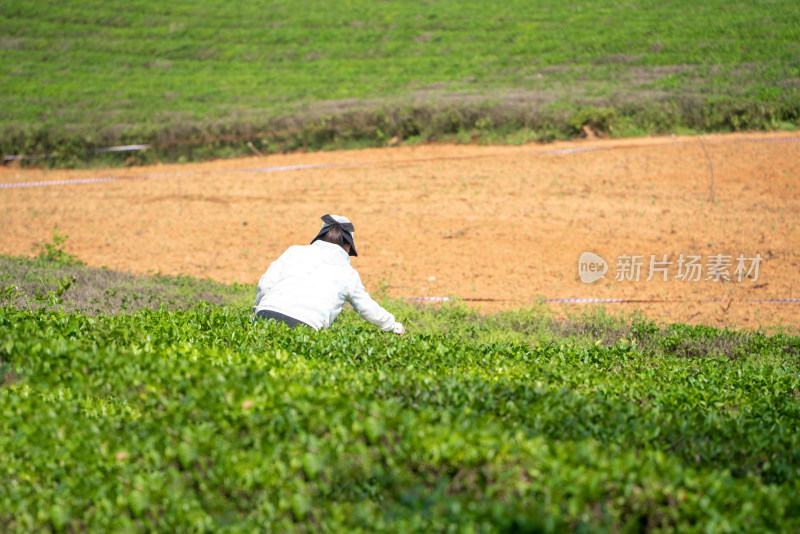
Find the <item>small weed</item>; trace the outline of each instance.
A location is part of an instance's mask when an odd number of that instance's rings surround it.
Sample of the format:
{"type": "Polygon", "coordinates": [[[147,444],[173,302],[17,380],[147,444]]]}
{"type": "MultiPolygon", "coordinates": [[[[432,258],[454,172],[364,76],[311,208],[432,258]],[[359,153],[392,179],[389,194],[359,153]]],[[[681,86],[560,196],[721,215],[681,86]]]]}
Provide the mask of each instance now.
{"type": "Polygon", "coordinates": [[[83,263],[75,256],[66,252],[63,248],[63,246],[69,238],[67,235],[61,233],[56,226],[53,231],[51,241],[38,246],[38,257],[44,260],[69,265],[79,265],[83,263]]]}
{"type": "Polygon", "coordinates": [[[21,290],[17,284],[11,284],[4,287],[0,288],[0,302],[6,302],[15,300],[19,297],[25,294],[25,292],[21,290]]]}

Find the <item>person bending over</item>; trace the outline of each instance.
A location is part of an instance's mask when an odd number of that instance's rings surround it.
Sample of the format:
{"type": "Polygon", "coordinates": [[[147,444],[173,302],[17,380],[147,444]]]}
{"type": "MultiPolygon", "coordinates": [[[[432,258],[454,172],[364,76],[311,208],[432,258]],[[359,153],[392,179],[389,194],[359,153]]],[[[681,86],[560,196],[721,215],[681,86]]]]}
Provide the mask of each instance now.
{"type": "Polygon", "coordinates": [[[299,325],[305,325],[317,330],[330,327],[342,309],[344,302],[348,299],[361,317],[388,332],[404,334],[403,324],[395,321],[394,316],[379,305],[367,293],[358,273],[351,265],[349,256],[357,256],[353,238],[354,226],[346,217],[327,214],[322,217],[323,225],[317,236],[306,246],[292,246],[277,259],[259,279],[253,311],[257,317],[283,322],[293,328],[299,325]]]}

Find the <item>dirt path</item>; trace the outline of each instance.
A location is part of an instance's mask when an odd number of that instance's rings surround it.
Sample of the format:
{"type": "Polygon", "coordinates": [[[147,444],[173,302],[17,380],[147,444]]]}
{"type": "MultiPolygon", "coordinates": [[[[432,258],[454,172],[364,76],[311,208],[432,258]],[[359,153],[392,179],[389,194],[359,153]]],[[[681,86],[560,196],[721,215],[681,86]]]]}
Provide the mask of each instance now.
{"type": "MultiPolygon", "coordinates": [[[[253,285],[269,263],[291,244],[305,244],[315,235],[324,212],[345,214],[355,222],[359,257],[353,260],[369,290],[388,283],[390,294],[397,297],[448,296],[505,300],[481,304],[484,308],[521,307],[534,298],[619,298],[670,302],[607,305],[607,310],[640,310],[655,319],[730,326],[800,325],[800,303],[758,303],[744,299],[800,298],[800,139],[790,133],[703,136],[714,171],[713,201],[709,201],[711,170],[698,138],[680,137],[589,141],[515,147],[490,147],[442,145],[272,156],[194,164],[86,171],[0,170],[0,184],[104,177],[125,179],[85,184],[0,189],[0,253],[32,255],[36,244],[50,240],[55,226],[69,237],[66,249],[91,265],[142,273],[180,273],[253,285]],[[588,285],[578,279],[578,257],[586,250],[600,255],[610,264],[605,278],[588,285]],[[640,281],[615,280],[619,255],[643,255],[640,281]],[[679,255],[701,255],[701,282],[677,280],[679,255]],[[712,254],[730,256],[729,281],[704,281],[712,254]],[[747,259],[761,255],[757,280],[736,281],[734,274],[739,254],[747,259]],[[647,282],[651,254],[659,259],[668,254],[668,282],[659,274],[647,282]],[[708,303],[707,299],[735,299],[708,303]]],[[[577,310],[579,305],[552,304],[558,310],[577,310]]]]}

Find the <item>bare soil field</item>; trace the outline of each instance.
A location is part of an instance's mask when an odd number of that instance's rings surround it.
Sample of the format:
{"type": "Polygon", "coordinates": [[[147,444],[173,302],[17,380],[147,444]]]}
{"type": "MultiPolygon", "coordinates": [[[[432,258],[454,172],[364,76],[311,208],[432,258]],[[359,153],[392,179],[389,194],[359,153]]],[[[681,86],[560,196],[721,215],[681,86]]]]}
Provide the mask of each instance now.
{"type": "Polygon", "coordinates": [[[655,320],[732,327],[800,326],[800,303],[757,300],[800,298],[800,138],[790,132],[630,139],[603,139],[520,146],[431,145],[336,152],[299,153],[181,165],[89,170],[0,169],[0,254],[34,255],[37,246],[51,240],[55,228],[70,237],[63,248],[90,265],[137,273],[185,274],[227,282],[255,283],[271,261],[292,244],[306,244],[317,233],[323,213],[341,213],[353,220],[359,256],[352,261],[370,291],[384,285],[392,297],[459,297],[487,310],[527,307],[538,299],[577,298],[628,299],[642,302],[595,304],[547,304],[560,314],[603,304],[610,312],[638,310],[655,320]],[[588,285],[579,279],[578,257],[588,250],[608,261],[606,277],[588,285]],[[678,279],[680,256],[700,256],[700,281],[678,279]],[[618,276],[619,257],[642,255],[640,279],[618,276]],[[739,282],[736,272],[738,257],[761,257],[756,280],[753,270],[739,282]],[[667,254],[667,282],[659,270],[648,282],[651,254],[657,262],[667,254]],[[725,265],[716,281],[709,266],[718,254],[725,265]],[[52,184],[51,182],[101,179],[106,181],[52,184]]]}

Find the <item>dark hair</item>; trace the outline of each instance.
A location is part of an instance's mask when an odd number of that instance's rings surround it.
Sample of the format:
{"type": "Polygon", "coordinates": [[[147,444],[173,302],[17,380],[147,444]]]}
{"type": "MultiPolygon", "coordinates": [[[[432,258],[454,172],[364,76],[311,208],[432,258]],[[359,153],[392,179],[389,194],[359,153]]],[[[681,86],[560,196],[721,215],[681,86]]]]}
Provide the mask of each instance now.
{"type": "Polygon", "coordinates": [[[342,248],[346,250],[345,246],[346,242],[342,234],[342,230],[339,226],[333,225],[324,235],[319,238],[319,240],[327,242],[341,246],[342,248]]]}

